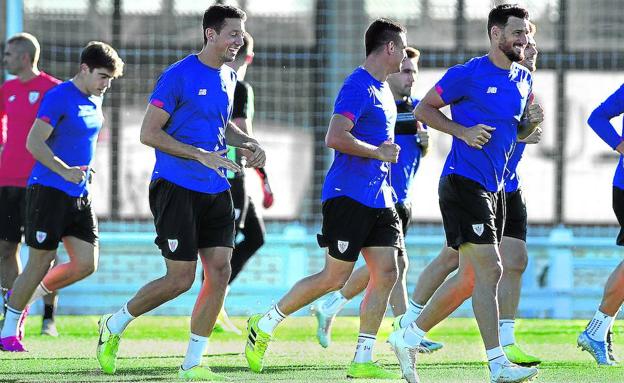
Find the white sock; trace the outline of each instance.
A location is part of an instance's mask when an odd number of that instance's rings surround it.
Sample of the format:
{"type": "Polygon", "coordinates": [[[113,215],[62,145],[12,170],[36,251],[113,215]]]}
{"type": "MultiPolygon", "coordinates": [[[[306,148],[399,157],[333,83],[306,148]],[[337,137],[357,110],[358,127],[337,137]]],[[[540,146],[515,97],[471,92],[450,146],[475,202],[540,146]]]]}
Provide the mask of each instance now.
{"type": "Polygon", "coordinates": [[[106,324],[109,330],[113,334],[121,334],[125,329],[131,321],[136,318],[130,314],[127,307],[127,302],[122,308],[111,316],[108,320],[106,324]]]}
{"type": "Polygon", "coordinates": [[[401,327],[405,327],[416,320],[418,318],[424,307],[424,306],[418,304],[411,299],[410,298],[408,308],[406,312],[401,319],[400,322],[401,327]]]}
{"type": "Polygon", "coordinates": [[[51,291],[47,289],[43,283],[42,281],[36,288],[35,291],[29,301],[28,304],[29,305],[31,304],[38,299],[43,297],[51,293],[51,291]]]}
{"type": "Polygon", "coordinates": [[[263,331],[271,335],[275,329],[283,319],[285,319],[286,315],[282,313],[279,309],[277,305],[275,305],[258,321],[258,327],[263,331]]]}
{"type": "Polygon", "coordinates": [[[358,337],[358,341],[354,358],[354,363],[364,363],[372,361],[372,356],[374,345],[376,340],[376,336],[368,334],[360,333],[358,337]]]}
{"type": "Polygon", "coordinates": [[[492,349],[486,350],[486,354],[488,359],[489,367],[491,374],[494,375],[498,373],[502,366],[508,364],[509,361],[503,351],[502,347],[499,346],[492,349]]]}
{"type": "Polygon", "coordinates": [[[191,333],[189,342],[186,353],[185,358],[182,365],[182,369],[187,370],[196,366],[200,364],[202,356],[207,347],[209,338],[208,337],[204,337],[191,333]]]}
{"type": "Polygon", "coordinates": [[[350,300],[346,299],[340,291],[336,291],[331,293],[327,299],[324,302],[322,306],[322,310],[326,313],[332,316],[336,315],[350,300]]]}
{"type": "Polygon", "coordinates": [[[615,317],[611,317],[603,313],[598,309],[594,317],[587,326],[585,330],[590,338],[596,341],[600,341],[602,342],[606,341],[607,333],[613,322],[615,317]]]}
{"type": "Polygon", "coordinates": [[[422,341],[425,336],[426,332],[417,326],[416,322],[412,322],[409,327],[405,328],[404,338],[405,342],[411,347],[415,347],[420,346],[422,341]]]}
{"type": "Polygon", "coordinates": [[[17,331],[20,317],[21,317],[23,311],[16,310],[9,306],[8,305],[5,317],[4,322],[0,336],[2,338],[10,337],[14,337],[17,335],[17,331]]]}
{"type": "Polygon", "coordinates": [[[499,320],[499,335],[500,345],[504,347],[513,344],[515,344],[515,340],[514,331],[515,320],[499,320]]]}

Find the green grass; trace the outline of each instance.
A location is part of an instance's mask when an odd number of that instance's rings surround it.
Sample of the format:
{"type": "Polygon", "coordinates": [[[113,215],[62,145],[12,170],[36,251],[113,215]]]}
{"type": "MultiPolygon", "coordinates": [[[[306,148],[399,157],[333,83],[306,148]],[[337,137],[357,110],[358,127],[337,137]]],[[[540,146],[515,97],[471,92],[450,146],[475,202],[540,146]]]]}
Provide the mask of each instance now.
{"type": "MultiPolygon", "coordinates": [[[[133,322],[122,338],[117,374],[113,376],[101,375],[94,355],[97,339],[97,318],[92,316],[63,316],[56,319],[61,336],[57,339],[39,336],[40,320],[37,316],[29,319],[25,346],[29,349],[28,353],[0,353],[0,382],[90,382],[175,381],[186,348],[190,318],[145,316],[133,322]]],[[[243,352],[246,337],[226,334],[216,334],[212,337],[205,362],[215,370],[239,382],[349,382],[345,377],[346,367],[353,356],[358,330],[358,319],[349,317],[338,318],[334,327],[332,345],[327,349],[320,348],[315,339],[315,321],[311,318],[292,317],[286,320],[278,329],[268,351],[265,371],[259,375],[248,371],[243,352]]],[[[587,321],[526,320],[516,323],[517,339],[524,348],[544,359],[537,382],[576,382],[609,383],[624,382],[624,367],[598,368],[589,355],[576,349],[576,337],[587,321]]],[[[431,338],[445,343],[446,347],[435,354],[418,357],[418,368],[422,382],[488,382],[488,376],[485,355],[474,319],[449,319],[429,333],[431,338]]],[[[385,342],[390,330],[390,321],[386,320],[381,329],[376,347],[376,358],[391,368],[398,369],[398,363],[385,342]]],[[[245,323],[244,318],[234,318],[241,329],[245,323]]],[[[624,332],[621,325],[615,333],[624,332]]]]}

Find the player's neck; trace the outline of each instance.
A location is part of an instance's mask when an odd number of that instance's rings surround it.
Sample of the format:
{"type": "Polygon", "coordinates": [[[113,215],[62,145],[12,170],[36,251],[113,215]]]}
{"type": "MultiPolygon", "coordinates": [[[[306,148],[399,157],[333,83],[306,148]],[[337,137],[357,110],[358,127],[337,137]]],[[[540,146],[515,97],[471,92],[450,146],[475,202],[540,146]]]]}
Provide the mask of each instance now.
{"type": "Polygon", "coordinates": [[[207,46],[204,46],[202,50],[197,54],[199,61],[205,65],[214,69],[219,69],[223,66],[224,62],[218,55],[213,53],[207,46]]]}
{"type": "Polygon", "coordinates": [[[36,77],[40,74],[40,72],[36,67],[32,67],[30,68],[24,69],[24,70],[17,74],[17,78],[23,83],[31,80],[36,77]]]}
{"type": "Polygon", "coordinates": [[[497,67],[503,69],[510,69],[512,62],[500,49],[491,49],[488,55],[489,60],[497,67]]]}
{"type": "Polygon", "coordinates": [[[71,79],[72,83],[77,87],[80,92],[87,96],[90,96],[89,91],[88,93],[87,87],[85,83],[80,74],[78,74],[71,79]]]}
{"type": "Polygon", "coordinates": [[[387,67],[384,62],[374,55],[369,55],[366,59],[362,65],[362,66],[372,77],[381,82],[386,82],[387,78],[390,73],[387,67]]]}

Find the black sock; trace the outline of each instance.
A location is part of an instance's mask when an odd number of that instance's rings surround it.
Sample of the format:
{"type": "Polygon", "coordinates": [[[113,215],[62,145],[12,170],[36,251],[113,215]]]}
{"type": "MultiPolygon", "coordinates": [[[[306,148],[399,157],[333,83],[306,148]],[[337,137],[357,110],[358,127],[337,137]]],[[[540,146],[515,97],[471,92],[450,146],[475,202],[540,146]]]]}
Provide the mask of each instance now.
{"type": "Polygon", "coordinates": [[[52,305],[44,304],[44,310],[43,319],[49,319],[54,320],[54,313],[55,309],[54,305],[52,305]]]}

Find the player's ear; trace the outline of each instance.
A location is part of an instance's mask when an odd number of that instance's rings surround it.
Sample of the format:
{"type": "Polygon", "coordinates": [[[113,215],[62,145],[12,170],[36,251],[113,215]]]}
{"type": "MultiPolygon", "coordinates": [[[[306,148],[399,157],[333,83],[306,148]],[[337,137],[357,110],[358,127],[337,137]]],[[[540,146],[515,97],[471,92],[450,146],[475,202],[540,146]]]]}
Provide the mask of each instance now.
{"type": "Polygon", "coordinates": [[[84,63],[81,63],[80,66],[80,71],[85,74],[91,71],[88,65],[84,63]]]}
{"type": "Polygon", "coordinates": [[[217,34],[215,30],[211,28],[206,28],[205,31],[205,36],[208,42],[214,42],[215,37],[216,39],[217,34]]]}
{"type": "Polygon", "coordinates": [[[386,45],[386,47],[387,53],[391,55],[394,54],[394,53],[396,49],[396,44],[395,42],[391,40],[386,45]]]}

